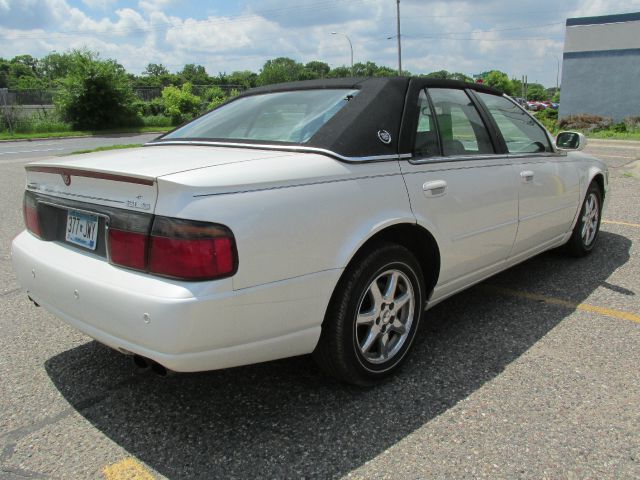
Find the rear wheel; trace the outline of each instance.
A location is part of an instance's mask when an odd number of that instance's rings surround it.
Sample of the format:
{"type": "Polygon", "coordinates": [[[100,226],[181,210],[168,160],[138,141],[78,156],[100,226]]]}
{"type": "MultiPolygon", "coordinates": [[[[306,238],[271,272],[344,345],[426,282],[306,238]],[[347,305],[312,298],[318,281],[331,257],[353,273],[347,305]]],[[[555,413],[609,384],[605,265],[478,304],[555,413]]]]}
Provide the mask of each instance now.
{"type": "Polygon", "coordinates": [[[602,196],[598,184],[592,183],[589,187],[576,224],[571,237],[566,245],[567,252],[575,256],[582,256],[586,255],[592,251],[596,243],[598,236],[601,217],[602,196]]]}
{"type": "Polygon", "coordinates": [[[383,243],[371,248],[368,253],[355,259],[345,272],[334,293],[323,324],[321,337],[313,357],[324,371],[343,381],[363,386],[370,385],[395,371],[405,358],[411,346],[424,310],[425,289],[420,265],[410,251],[399,245],[383,243]]]}

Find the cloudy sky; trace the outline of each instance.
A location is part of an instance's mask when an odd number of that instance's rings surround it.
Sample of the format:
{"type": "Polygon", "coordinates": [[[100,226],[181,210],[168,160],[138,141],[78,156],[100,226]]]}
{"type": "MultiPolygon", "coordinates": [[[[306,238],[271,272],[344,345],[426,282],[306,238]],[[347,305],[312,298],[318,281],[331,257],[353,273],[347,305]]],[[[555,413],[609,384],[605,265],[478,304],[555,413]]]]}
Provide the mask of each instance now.
{"type": "MultiPolygon", "coordinates": [[[[286,55],[301,62],[321,59],[333,67],[349,63],[349,48],[345,37],[330,34],[333,30],[349,35],[353,43],[355,62],[370,60],[383,65],[397,67],[396,38],[388,39],[396,33],[396,0],[241,0],[236,2],[224,0],[0,0],[0,55],[6,58],[21,54],[42,56],[54,50],[60,52],[73,48],[87,47],[107,58],[115,58],[130,71],[140,73],[149,62],[162,63],[172,71],[180,70],[185,63],[203,64],[210,74],[248,69],[258,71],[267,59],[286,55]]],[[[506,0],[457,1],[401,0],[403,68],[419,74],[442,69],[470,74],[492,69],[502,70],[517,78],[526,73],[530,81],[539,81],[550,87],[556,83],[556,57],[562,54],[566,18],[640,11],[640,0],[506,0]]]]}

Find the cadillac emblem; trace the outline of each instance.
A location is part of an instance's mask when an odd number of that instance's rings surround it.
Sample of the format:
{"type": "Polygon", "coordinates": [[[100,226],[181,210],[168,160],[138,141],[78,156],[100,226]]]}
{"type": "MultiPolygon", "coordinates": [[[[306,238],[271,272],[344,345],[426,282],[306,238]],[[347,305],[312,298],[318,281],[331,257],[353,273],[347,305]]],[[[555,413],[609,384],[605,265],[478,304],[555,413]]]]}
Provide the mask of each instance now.
{"type": "Polygon", "coordinates": [[[70,185],[71,181],[71,177],[69,174],[63,173],[61,176],[65,185],[68,186],[70,185]]]}
{"type": "Polygon", "coordinates": [[[377,133],[378,138],[382,143],[386,144],[390,144],[392,139],[391,135],[388,131],[384,130],[379,130],[377,133]]]}

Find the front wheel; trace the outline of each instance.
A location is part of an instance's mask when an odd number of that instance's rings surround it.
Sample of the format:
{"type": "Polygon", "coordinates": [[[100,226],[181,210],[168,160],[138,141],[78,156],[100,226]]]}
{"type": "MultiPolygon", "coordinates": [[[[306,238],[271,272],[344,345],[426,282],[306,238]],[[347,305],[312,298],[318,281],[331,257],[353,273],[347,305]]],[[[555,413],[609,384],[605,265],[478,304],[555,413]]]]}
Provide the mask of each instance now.
{"type": "Polygon", "coordinates": [[[405,248],[395,244],[383,243],[372,248],[369,253],[356,259],[346,270],[333,295],[323,324],[321,337],[314,353],[315,360],[324,371],[345,382],[363,386],[370,385],[395,371],[405,358],[411,346],[424,310],[425,288],[421,268],[415,257],[405,248]]]}
{"type": "Polygon", "coordinates": [[[567,252],[574,256],[582,256],[586,255],[592,251],[597,241],[601,219],[602,201],[600,190],[597,184],[592,183],[588,189],[576,224],[571,237],[566,245],[567,252]]]}

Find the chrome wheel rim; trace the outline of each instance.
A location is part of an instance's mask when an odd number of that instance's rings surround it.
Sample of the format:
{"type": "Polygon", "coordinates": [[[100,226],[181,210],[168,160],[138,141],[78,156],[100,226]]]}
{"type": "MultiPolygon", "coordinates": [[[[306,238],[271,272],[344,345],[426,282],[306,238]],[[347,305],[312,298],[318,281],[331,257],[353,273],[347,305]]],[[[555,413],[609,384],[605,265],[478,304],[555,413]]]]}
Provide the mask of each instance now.
{"type": "Polygon", "coordinates": [[[377,276],[368,287],[360,301],[357,312],[355,328],[355,342],[360,354],[369,362],[373,364],[382,364],[394,358],[400,351],[407,340],[414,320],[415,306],[415,296],[413,287],[407,275],[398,269],[389,269],[377,276]]]}
{"type": "Polygon", "coordinates": [[[594,240],[597,233],[599,218],[599,206],[597,197],[595,193],[590,193],[585,202],[582,218],[582,225],[581,236],[585,246],[589,246],[594,240]]]}

